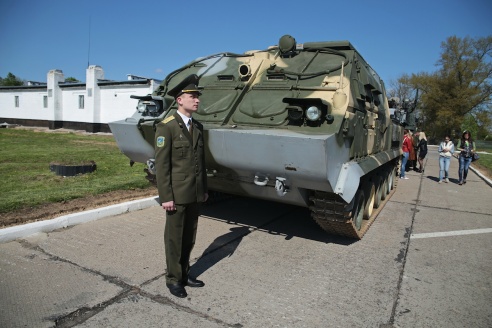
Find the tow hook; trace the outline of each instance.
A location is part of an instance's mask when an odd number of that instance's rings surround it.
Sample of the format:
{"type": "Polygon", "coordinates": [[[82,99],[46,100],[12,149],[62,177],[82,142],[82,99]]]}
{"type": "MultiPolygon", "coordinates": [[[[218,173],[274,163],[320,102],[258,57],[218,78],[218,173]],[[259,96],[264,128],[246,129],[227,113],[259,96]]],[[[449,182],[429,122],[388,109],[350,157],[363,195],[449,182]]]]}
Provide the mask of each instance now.
{"type": "Polygon", "coordinates": [[[289,190],[288,186],[286,186],[286,178],[280,177],[276,177],[276,180],[275,189],[280,197],[284,196],[289,190]]]}

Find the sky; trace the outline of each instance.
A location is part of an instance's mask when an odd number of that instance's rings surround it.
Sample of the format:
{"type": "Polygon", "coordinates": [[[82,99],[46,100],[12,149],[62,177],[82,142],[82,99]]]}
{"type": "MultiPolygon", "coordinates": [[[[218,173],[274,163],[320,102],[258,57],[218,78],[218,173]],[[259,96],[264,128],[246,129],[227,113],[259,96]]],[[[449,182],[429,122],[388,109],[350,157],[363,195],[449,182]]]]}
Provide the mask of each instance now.
{"type": "Polygon", "coordinates": [[[249,50],[262,50],[277,44],[281,36],[288,34],[294,37],[297,43],[346,40],[351,42],[387,85],[404,74],[434,72],[442,50],[441,45],[450,36],[478,38],[492,35],[492,0],[354,0],[350,1],[308,0],[296,1],[258,0],[232,1],[218,0],[196,1],[143,0],[133,1],[99,0],[0,0],[0,77],[6,77],[9,72],[24,80],[46,82],[47,72],[53,69],[63,70],[65,78],[72,77],[84,82],[87,64],[103,67],[105,79],[120,81],[126,80],[128,74],[163,80],[167,74],[197,58],[222,52],[244,53],[249,50]]]}

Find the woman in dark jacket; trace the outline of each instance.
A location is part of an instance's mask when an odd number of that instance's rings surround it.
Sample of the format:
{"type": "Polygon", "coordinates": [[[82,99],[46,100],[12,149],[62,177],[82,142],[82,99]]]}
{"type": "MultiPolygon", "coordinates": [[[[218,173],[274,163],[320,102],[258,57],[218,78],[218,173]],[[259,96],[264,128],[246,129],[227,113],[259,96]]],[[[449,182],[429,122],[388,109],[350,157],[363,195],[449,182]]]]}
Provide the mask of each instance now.
{"type": "Polygon", "coordinates": [[[423,161],[426,156],[428,150],[427,145],[427,141],[426,136],[424,132],[419,132],[419,141],[417,146],[418,150],[418,159],[419,167],[418,172],[422,173],[424,172],[424,168],[423,161]]]}
{"type": "Polygon", "coordinates": [[[472,161],[473,154],[475,151],[475,143],[473,140],[470,132],[465,130],[462,135],[462,138],[458,141],[457,149],[460,150],[459,161],[459,185],[465,184],[468,172],[469,167],[472,161]]]}

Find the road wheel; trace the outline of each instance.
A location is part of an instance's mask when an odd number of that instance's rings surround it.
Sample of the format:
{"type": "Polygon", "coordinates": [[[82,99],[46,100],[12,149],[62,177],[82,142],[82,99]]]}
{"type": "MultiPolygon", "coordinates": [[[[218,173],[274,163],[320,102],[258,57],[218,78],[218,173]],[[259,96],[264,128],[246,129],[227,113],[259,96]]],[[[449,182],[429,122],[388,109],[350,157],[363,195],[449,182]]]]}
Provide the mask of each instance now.
{"type": "Polygon", "coordinates": [[[376,190],[375,186],[373,182],[370,182],[370,184],[366,190],[365,193],[367,201],[366,202],[364,212],[364,219],[369,219],[371,216],[374,208],[374,204],[376,195],[376,190]]]}
{"type": "Polygon", "coordinates": [[[382,199],[383,187],[384,182],[382,178],[383,177],[379,177],[375,179],[376,193],[375,195],[374,208],[379,208],[382,202],[383,197],[382,199]]]}
{"type": "Polygon", "coordinates": [[[389,194],[388,187],[388,178],[387,176],[383,178],[382,177],[382,182],[381,189],[382,187],[381,194],[381,200],[385,200],[388,194],[389,194]]]}
{"type": "Polygon", "coordinates": [[[389,170],[388,172],[387,170],[387,176],[386,180],[387,184],[386,189],[387,194],[389,194],[393,188],[394,181],[393,170],[389,170]]]}
{"type": "Polygon", "coordinates": [[[351,219],[354,225],[357,230],[360,230],[362,226],[363,216],[364,218],[365,199],[364,194],[362,190],[359,190],[356,194],[354,201],[354,206],[351,213],[352,213],[351,219]]]}

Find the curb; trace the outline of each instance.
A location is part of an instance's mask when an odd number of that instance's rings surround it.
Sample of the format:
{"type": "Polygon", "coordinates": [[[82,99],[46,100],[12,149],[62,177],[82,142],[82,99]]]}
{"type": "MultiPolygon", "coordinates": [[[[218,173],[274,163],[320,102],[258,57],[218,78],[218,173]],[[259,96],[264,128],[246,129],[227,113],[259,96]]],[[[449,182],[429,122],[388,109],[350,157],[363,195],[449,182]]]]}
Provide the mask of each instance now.
{"type": "Polygon", "coordinates": [[[470,165],[469,169],[471,170],[476,174],[483,180],[491,187],[492,187],[492,180],[489,179],[485,176],[479,171],[471,165],[470,165]]]}
{"type": "Polygon", "coordinates": [[[82,212],[74,213],[62,216],[49,220],[30,223],[17,226],[0,229],[0,243],[5,243],[10,241],[37,233],[44,232],[50,232],[54,230],[100,219],[105,217],[112,216],[135,211],[159,205],[159,198],[156,196],[122,203],[100,208],[90,210],[82,212]]]}

